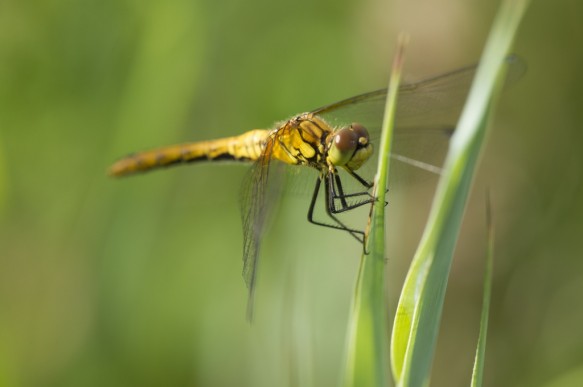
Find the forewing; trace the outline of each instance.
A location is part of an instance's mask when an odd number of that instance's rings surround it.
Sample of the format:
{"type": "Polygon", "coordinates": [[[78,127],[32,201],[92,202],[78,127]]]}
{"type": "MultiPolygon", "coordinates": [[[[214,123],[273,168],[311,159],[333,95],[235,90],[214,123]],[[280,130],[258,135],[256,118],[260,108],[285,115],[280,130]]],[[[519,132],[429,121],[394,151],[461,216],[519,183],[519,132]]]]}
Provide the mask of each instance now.
{"type": "Polygon", "coordinates": [[[254,164],[243,184],[241,195],[241,209],[244,239],[243,258],[243,276],[248,288],[247,318],[251,321],[253,315],[254,295],[260,248],[260,243],[264,230],[267,216],[274,204],[274,197],[268,193],[268,183],[271,183],[273,179],[269,179],[269,174],[271,166],[271,154],[273,147],[273,135],[266,142],[265,148],[262,154],[254,164]]]}
{"type": "MultiPolygon", "coordinates": [[[[397,104],[396,123],[393,153],[403,157],[433,165],[440,164],[446,149],[448,139],[456,124],[478,66],[469,66],[441,75],[417,82],[405,84],[400,87],[397,104]]],[[[362,123],[369,131],[374,146],[379,140],[387,89],[380,89],[316,109],[313,113],[320,115],[331,124],[338,127],[355,122],[362,123]]],[[[515,56],[509,56],[506,61],[508,65],[506,85],[513,83],[523,75],[526,67],[523,61],[515,56]]]]}

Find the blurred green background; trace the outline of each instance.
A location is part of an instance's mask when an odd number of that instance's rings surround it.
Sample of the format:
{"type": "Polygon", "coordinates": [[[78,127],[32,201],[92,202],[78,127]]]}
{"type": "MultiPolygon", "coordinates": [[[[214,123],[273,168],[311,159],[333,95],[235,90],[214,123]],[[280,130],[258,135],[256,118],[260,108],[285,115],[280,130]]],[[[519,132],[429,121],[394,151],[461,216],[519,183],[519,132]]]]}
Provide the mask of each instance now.
{"type": "MultiPolygon", "coordinates": [[[[0,4],[0,386],[336,386],[342,370],[345,330],[361,247],[347,236],[306,224],[307,198],[286,201],[265,238],[258,284],[255,323],[245,322],[246,289],[241,276],[242,235],[238,202],[239,188],[248,168],[235,165],[201,165],[178,168],[119,181],[106,178],[106,167],[118,157],[134,150],[235,134],[253,128],[266,127],[293,114],[385,85],[398,31],[411,33],[405,72],[414,80],[477,61],[497,7],[496,2],[342,0],[277,2],[264,0],[218,1],[52,0],[48,1],[3,0],[0,4]]],[[[494,289],[485,376],[486,386],[583,386],[583,151],[583,75],[583,3],[575,0],[534,1],[519,32],[514,51],[528,63],[528,73],[503,96],[452,269],[433,374],[434,386],[466,386],[469,382],[479,323],[485,243],[483,206],[485,186],[492,191],[497,237],[494,289]]],[[[427,192],[406,187],[391,191],[389,238],[393,242],[387,265],[389,305],[393,309],[426,213],[427,192]]]]}

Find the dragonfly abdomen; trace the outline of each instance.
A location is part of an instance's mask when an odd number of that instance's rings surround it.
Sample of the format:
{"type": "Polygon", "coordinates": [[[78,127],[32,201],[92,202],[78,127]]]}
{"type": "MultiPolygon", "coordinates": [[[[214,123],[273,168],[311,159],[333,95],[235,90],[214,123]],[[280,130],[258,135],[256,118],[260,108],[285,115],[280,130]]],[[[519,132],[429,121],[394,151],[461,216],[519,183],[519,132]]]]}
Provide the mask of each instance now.
{"type": "Polygon", "coordinates": [[[257,129],[250,131],[238,136],[208,141],[204,141],[171,146],[138,153],[126,156],[113,164],[109,171],[111,176],[123,176],[135,173],[148,171],[153,169],[185,163],[189,163],[201,161],[253,161],[259,159],[270,131],[257,129]]]}

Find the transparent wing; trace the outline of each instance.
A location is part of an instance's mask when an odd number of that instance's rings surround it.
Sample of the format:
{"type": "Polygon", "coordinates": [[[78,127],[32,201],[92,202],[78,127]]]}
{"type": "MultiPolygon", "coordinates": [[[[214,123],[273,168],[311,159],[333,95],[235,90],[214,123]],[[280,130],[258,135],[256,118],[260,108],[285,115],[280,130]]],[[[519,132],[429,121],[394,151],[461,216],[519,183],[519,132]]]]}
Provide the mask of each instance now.
{"type": "MultiPolygon", "coordinates": [[[[434,165],[440,165],[445,152],[448,139],[455,127],[476,71],[477,66],[469,66],[448,73],[417,82],[405,84],[400,87],[397,104],[395,135],[393,149],[394,153],[406,158],[434,165]]],[[[387,89],[380,89],[331,104],[313,111],[335,126],[341,126],[356,122],[363,124],[369,131],[373,144],[379,140],[387,89]]],[[[516,56],[511,56],[506,59],[507,67],[506,86],[514,82],[524,74],[527,65],[516,56]]]]}
{"type": "Polygon", "coordinates": [[[273,147],[274,137],[270,136],[266,143],[263,153],[254,164],[243,184],[240,196],[244,246],[243,253],[243,276],[248,288],[247,318],[251,322],[253,315],[254,295],[261,237],[262,238],[267,218],[276,201],[275,186],[280,183],[280,179],[270,177],[270,171],[273,167],[271,157],[273,147]]]}

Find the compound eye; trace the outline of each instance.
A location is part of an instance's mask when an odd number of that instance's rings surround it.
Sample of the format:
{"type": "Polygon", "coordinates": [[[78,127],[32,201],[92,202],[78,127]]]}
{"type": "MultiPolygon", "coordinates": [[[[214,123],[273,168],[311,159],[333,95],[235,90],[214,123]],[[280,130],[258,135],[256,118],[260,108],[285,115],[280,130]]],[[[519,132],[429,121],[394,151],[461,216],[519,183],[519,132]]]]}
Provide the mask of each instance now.
{"type": "Polygon", "coordinates": [[[358,123],[354,123],[351,125],[351,129],[357,136],[357,140],[360,145],[366,145],[370,142],[368,130],[362,125],[358,123]]]}
{"type": "Polygon", "coordinates": [[[334,135],[333,141],[329,153],[329,158],[333,165],[340,166],[345,165],[352,157],[358,146],[358,135],[353,131],[351,127],[343,128],[337,131],[334,135]]]}
{"type": "Polygon", "coordinates": [[[334,145],[341,153],[348,152],[352,153],[356,149],[358,141],[358,134],[348,128],[343,128],[336,133],[334,137],[334,145]]]}

